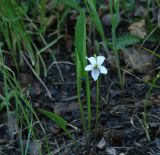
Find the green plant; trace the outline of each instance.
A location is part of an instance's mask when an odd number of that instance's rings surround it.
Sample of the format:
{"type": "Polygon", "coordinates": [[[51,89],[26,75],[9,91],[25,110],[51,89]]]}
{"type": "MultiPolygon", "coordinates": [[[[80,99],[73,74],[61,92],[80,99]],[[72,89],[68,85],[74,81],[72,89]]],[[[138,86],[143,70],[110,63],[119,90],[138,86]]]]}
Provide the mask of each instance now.
{"type": "Polygon", "coordinates": [[[117,36],[116,41],[115,40],[116,44],[115,42],[116,50],[119,50],[131,45],[133,45],[140,42],[141,41],[140,38],[137,37],[131,34],[127,33],[120,36],[117,36]]]}
{"type": "Polygon", "coordinates": [[[55,113],[46,111],[41,109],[39,109],[39,111],[49,118],[54,122],[61,128],[64,130],[64,131],[68,136],[70,138],[76,142],[75,138],[73,136],[69,131],[67,128],[69,125],[70,127],[69,123],[60,116],[55,113]]]}
{"type": "Polygon", "coordinates": [[[69,1],[64,0],[60,0],[61,2],[71,7],[76,9],[80,9],[80,6],[77,1],[73,0],[67,0],[69,1]]]}
{"type": "Polygon", "coordinates": [[[113,54],[115,55],[116,63],[117,71],[119,79],[120,86],[123,87],[123,83],[122,74],[120,68],[119,56],[118,51],[116,47],[116,30],[118,26],[120,21],[119,6],[119,0],[113,0],[115,1],[110,0],[109,2],[109,6],[111,17],[111,21],[112,29],[111,27],[112,35],[112,43],[113,47],[112,45],[113,54]]]}
{"type": "Polygon", "coordinates": [[[100,73],[105,74],[107,74],[108,71],[107,70],[102,64],[104,62],[105,58],[104,56],[96,56],[96,55],[95,53],[94,57],[91,57],[87,58],[90,63],[90,64],[85,67],[85,71],[91,71],[92,78],[93,78],[95,82],[96,80],[96,118],[95,127],[96,129],[98,125],[99,105],[99,78],[98,80],[100,73]]]}
{"type": "MultiPolygon", "coordinates": [[[[1,47],[2,45],[0,47],[0,74],[2,75],[3,79],[4,86],[3,87],[3,93],[1,96],[1,98],[3,101],[0,105],[1,108],[6,109],[8,117],[9,117],[11,110],[10,110],[12,106],[13,109],[13,106],[11,100],[14,100],[15,103],[14,110],[15,111],[18,123],[21,124],[22,127],[25,128],[29,129],[28,136],[29,139],[31,138],[36,139],[37,139],[36,136],[34,129],[34,127],[30,120],[35,119],[41,128],[44,134],[46,139],[46,144],[48,152],[49,152],[49,147],[46,135],[45,135],[45,131],[35,111],[32,106],[32,105],[25,95],[23,93],[18,83],[14,72],[9,68],[5,65],[5,61],[1,47]]],[[[23,144],[23,142],[21,138],[20,140],[20,144],[23,144]]],[[[27,150],[26,148],[25,154],[27,154],[27,150]]],[[[17,133],[20,131],[16,131],[17,133]]],[[[28,141],[29,144],[29,140],[28,140],[28,141]]],[[[22,132],[21,130],[20,132],[22,132]]]]}
{"type": "Polygon", "coordinates": [[[147,121],[147,108],[149,104],[148,102],[150,95],[151,97],[151,92],[152,92],[156,83],[159,78],[160,80],[160,71],[153,80],[152,83],[154,85],[150,86],[150,87],[148,91],[144,100],[144,105],[143,120],[144,128],[147,140],[150,141],[151,141],[150,135],[149,132],[149,127],[147,121]]]}
{"type": "MultiPolygon", "coordinates": [[[[154,77],[148,90],[145,97],[144,101],[144,105],[143,120],[144,128],[146,135],[147,140],[150,141],[151,141],[151,138],[150,137],[148,124],[147,121],[148,123],[147,118],[147,107],[149,106],[149,102],[148,101],[151,96],[151,94],[154,88],[156,88],[157,84],[156,86],[157,81],[160,79],[160,72],[158,72],[155,77],[154,77]]],[[[160,57],[160,55],[154,51],[144,48],[145,50],[151,54],[159,59],[160,57]]],[[[156,68],[159,69],[159,68],[160,67],[156,68]]]]}
{"type": "Polygon", "coordinates": [[[85,72],[84,69],[87,63],[87,61],[85,58],[87,54],[86,53],[86,20],[84,11],[81,11],[78,19],[76,24],[75,35],[75,43],[76,49],[75,47],[76,64],[77,82],[77,89],[78,101],[80,109],[81,117],[83,125],[83,127],[86,138],[88,150],[89,151],[90,140],[89,139],[91,131],[91,108],[90,93],[90,89],[88,73],[85,72]],[[82,82],[82,76],[85,80],[86,94],[87,102],[88,120],[88,125],[86,124],[84,112],[83,107],[80,96],[81,96],[82,82]]]}
{"type": "MultiPolygon", "coordinates": [[[[17,64],[17,58],[22,52],[27,51],[28,54],[31,60],[32,65],[34,65],[37,71],[36,64],[36,58],[31,40],[31,36],[28,34],[26,29],[25,24],[22,19],[22,15],[19,10],[19,7],[16,1],[14,0],[13,1],[7,0],[3,0],[1,1],[0,2],[0,28],[2,33],[3,33],[5,40],[13,58],[14,63],[18,71],[19,69],[19,64],[17,64]]],[[[23,61],[21,57],[20,58],[20,62],[22,63],[23,61]]]]}
{"type": "Polygon", "coordinates": [[[117,71],[119,79],[120,86],[123,87],[123,83],[122,76],[120,68],[119,60],[118,49],[116,47],[116,39],[117,41],[116,33],[116,29],[118,26],[120,20],[119,13],[119,0],[118,1],[114,1],[110,0],[109,3],[109,8],[111,16],[112,32],[112,42],[109,41],[106,37],[104,33],[103,27],[100,19],[98,14],[96,10],[96,3],[93,2],[95,1],[86,0],[85,2],[88,12],[89,12],[92,19],[98,32],[100,35],[104,44],[104,47],[107,53],[108,56],[109,54],[109,47],[112,50],[114,55],[115,55],[116,59],[116,63],[117,71]]]}
{"type": "Polygon", "coordinates": [[[78,19],[76,24],[75,43],[76,49],[75,47],[76,62],[77,82],[77,89],[78,101],[80,109],[81,117],[83,125],[83,128],[86,136],[87,148],[88,153],[90,152],[91,132],[91,119],[92,117],[91,112],[91,108],[90,93],[91,95],[90,88],[90,83],[88,75],[89,74],[83,71],[91,71],[91,74],[94,80],[95,82],[96,80],[96,107],[95,126],[95,130],[97,131],[99,115],[99,82],[98,78],[100,73],[107,74],[107,70],[106,69],[102,64],[104,62],[105,58],[106,57],[100,56],[96,56],[96,54],[92,57],[87,58],[86,43],[86,20],[84,11],[81,11],[81,12],[78,19]],[[88,124],[86,125],[83,107],[80,97],[82,86],[83,80],[82,82],[82,77],[85,78],[86,95],[87,101],[87,106],[88,112],[87,110],[88,118],[87,116],[88,122],[88,124]],[[90,64],[86,66],[86,57],[90,63],[90,64]]]}
{"type": "MultiPolygon", "coordinates": [[[[54,40],[49,43],[48,44],[44,37],[44,32],[46,28],[45,13],[45,4],[43,0],[40,0],[39,3],[36,1],[29,2],[23,3],[19,3],[18,4],[16,0],[11,1],[9,0],[2,0],[0,3],[0,31],[3,34],[2,39],[4,39],[7,46],[8,53],[11,55],[15,66],[18,72],[19,72],[21,65],[25,63],[22,55],[26,55],[31,63],[31,65],[35,71],[38,75],[39,77],[43,72],[45,77],[47,76],[47,71],[45,62],[43,58],[43,54],[44,54],[46,50],[49,50],[50,54],[52,54],[52,50],[50,50],[50,47],[57,43],[57,42],[64,36],[59,33],[61,27],[57,26],[57,31],[58,37],[54,40]],[[38,15],[38,13],[33,11],[37,11],[29,7],[34,6],[34,5],[39,7],[38,11],[40,14],[41,21],[38,27],[37,23],[35,21],[38,15]],[[32,37],[40,38],[44,46],[42,49],[39,49],[32,38],[34,38],[32,37]],[[29,11],[30,8],[33,12],[33,16],[31,19],[28,15],[29,11]],[[17,61],[18,58],[21,61],[17,61]],[[32,31],[34,30],[35,32],[32,31]]],[[[63,21],[64,18],[61,18],[63,19],[58,21],[58,25],[62,25],[63,21]]],[[[56,65],[61,75],[60,69],[57,63],[56,65]]],[[[53,59],[56,63],[56,60],[54,56],[53,59]]],[[[66,16],[65,12],[64,17],[66,16]]],[[[62,75],[61,74],[62,79],[63,79],[62,75]]]]}

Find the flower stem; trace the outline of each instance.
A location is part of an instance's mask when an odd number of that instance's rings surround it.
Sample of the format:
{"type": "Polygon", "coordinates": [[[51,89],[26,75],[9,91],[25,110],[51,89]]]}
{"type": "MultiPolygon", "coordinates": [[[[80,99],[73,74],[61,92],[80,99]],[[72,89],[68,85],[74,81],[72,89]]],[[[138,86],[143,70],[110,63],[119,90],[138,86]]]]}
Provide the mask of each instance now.
{"type": "Polygon", "coordinates": [[[96,85],[96,118],[95,129],[97,129],[99,117],[98,114],[99,116],[99,81],[97,78],[96,85]]]}
{"type": "Polygon", "coordinates": [[[91,107],[90,94],[90,87],[88,75],[87,74],[86,87],[87,103],[88,115],[88,129],[89,135],[90,137],[91,129],[91,107]]]}
{"type": "Polygon", "coordinates": [[[148,126],[147,121],[148,123],[147,116],[147,108],[149,105],[149,101],[148,103],[149,98],[151,95],[152,89],[153,91],[155,84],[156,86],[156,83],[160,76],[160,71],[155,78],[153,80],[152,84],[147,93],[146,97],[144,101],[144,109],[143,116],[144,128],[146,135],[148,141],[152,140],[150,138],[149,130],[147,129],[149,129],[148,126]]]}

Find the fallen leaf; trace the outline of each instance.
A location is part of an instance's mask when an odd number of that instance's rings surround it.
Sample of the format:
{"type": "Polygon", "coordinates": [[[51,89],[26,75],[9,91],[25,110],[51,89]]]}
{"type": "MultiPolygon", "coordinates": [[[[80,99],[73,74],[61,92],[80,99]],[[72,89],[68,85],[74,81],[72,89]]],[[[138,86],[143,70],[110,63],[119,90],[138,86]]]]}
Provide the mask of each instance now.
{"type": "Polygon", "coordinates": [[[143,19],[139,21],[132,24],[128,27],[128,29],[130,32],[132,34],[142,39],[147,35],[145,23],[145,20],[143,19]]]}
{"type": "Polygon", "coordinates": [[[127,66],[128,66],[132,69],[130,70],[135,70],[137,72],[142,74],[146,74],[150,73],[153,69],[155,64],[155,57],[153,56],[143,49],[138,50],[138,47],[128,47],[130,48],[123,49],[124,60],[127,66]]]}

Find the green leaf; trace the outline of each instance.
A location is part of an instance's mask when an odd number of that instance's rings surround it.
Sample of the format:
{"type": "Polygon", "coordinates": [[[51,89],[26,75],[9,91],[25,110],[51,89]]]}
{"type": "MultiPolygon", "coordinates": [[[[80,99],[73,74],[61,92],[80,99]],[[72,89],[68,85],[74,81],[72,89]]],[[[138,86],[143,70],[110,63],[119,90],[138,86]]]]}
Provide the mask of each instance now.
{"type": "Polygon", "coordinates": [[[65,131],[67,131],[67,128],[66,128],[68,124],[66,120],[65,120],[61,117],[55,113],[46,111],[41,109],[39,109],[40,113],[41,111],[42,113],[53,121],[61,128],[65,131]]]}
{"type": "Polygon", "coordinates": [[[85,12],[83,11],[81,11],[76,24],[75,33],[75,41],[76,51],[78,55],[76,56],[78,56],[78,60],[80,61],[81,68],[79,68],[83,73],[84,68],[86,64],[87,63],[85,58],[86,56],[86,23],[85,12]]]}
{"type": "Polygon", "coordinates": [[[114,3],[114,8],[116,12],[119,12],[119,0],[115,0],[114,3]]]}
{"type": "Polygon", "coordinates": [[[154,42],[159,42],[160,41],[160,37],[159,33],[155,34],[156,32],[150,36],[147,40],[147,41],[154,42]]]}
{"type": "Polygon", "coordinates": [[[115,0],[114,3],[114,7],[115,13],[113,13],[113,16],[112,19],[113,17],[112,22],[112,26],[114,30],[118,27],[120,20],[119,7],[119,0],[115,0]]]}
{"type": "Polygon", "coordinates": [[[112,21],[112,26],[114,30],[118,27],[120,21],[120,17],[119,14],[116,13],[112,15],[114,16],[111,18],[113,18],[112,21]]]}
{"type": "Polygon", "coordinates": [[[5,107],[6,106],[5,102],[2,102],[0,105],[0,111],[2,111],[5,107]]]}
{"type": "Polygon", "coordinates": [[[90,100],[90,96],[89,79],[88,74],[84,69],[87,63],[87,62],[86,58],[85,58],[87,54],[86,49],[86,23],[85,12],[83,11],[81,11],[76,24],[75,33],[75,44],[76,48],[75,51],[76,59],[76,63],[77,81],[77,90],[78,100],[80,108],[80,111],[83,123],[84,130],[87,131],[84,114],[83,108],[82,106],[80,97],[82,84],[82,76],[85,77],[86,89],[87,104],[88,112],[88,126],[89,132],[91,129],[91,111],[90,100]]]}
{"type": "Polygon", "coordinates": [[[94,3],[95,2],[91,0],[87,0],[88,3],[90,8],[90,13],[95,24],[97,30],[100,34],[103,38],[104,36],[104,34],[103,27],[98,14],[96,10],[96,8],[94,3]]]}
{"type": "Polygon", "coordinates": [[[81,89],[81,83],[82,85],[81,79],[82,75],[81,66],[78,54],[77,50],[76,53],[76,68],[77,82],[77,91],[80,95],[81,89]]]}
{"type": "Polygon", "coordinates": [[[61,35],[58,37],[50,43],[48,44],[46,44],[48,45],[44,47],[38,51],[38,54],[40,54],[44,52],[48,49],[59,41],[63,36],[64,35],[61,35]]]}
{"type": "Polygon", "coordinates": [[[133,45],[140,42],[141,41],[140,38],[137,37],[131,34],[127,33],[125,34],[124,34],[116,38],[116,45],[115,43],[116,47],[117,51],[118,50],[126,47],[127,46],[133,45]]]}
{"type": "Polygon", "coordinates": [[[60,116],[55,113],[46,111],[41,109],[38,110],[41,112],[46,116],[56,123],[59,127],[63,129],[64,131],[68,136],[70,138],[74,141],[76,142],[75,138],[73,136],[69,131],[67,128],[68,124],[69,123],[60,116]]]}
{"type": "Polygon", "coordinates": [[[77,8],[81,8],[80,7],[77,1],[75,0],[61,0],[61,2],[69,6],[77,9],[77,8]]]}

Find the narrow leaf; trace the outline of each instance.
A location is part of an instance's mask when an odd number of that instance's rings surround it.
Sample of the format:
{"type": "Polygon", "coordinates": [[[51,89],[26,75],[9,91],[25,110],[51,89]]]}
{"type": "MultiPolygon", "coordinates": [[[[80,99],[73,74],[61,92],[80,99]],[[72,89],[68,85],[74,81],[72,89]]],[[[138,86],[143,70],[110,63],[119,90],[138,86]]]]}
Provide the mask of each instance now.
{"type": "Polygon", "coordinates": [[[86,65],[86,58],[85,60],[86,54],[86,23],[85,12],[83,11],[82,10],[79,16],[76,24],[75,37],[75,41],[76,51],[78,54],[79,59],[81,67],[81,70],[84,70],[84,66],[86,65]]]}
{"type": "Polygon", "coordinates": [[[91,0],[87,0],[88,3],[91,10],[90,12],[93,20],[96,26],[97,31],[99,32],[102,37],[104,37],[104,34],[103,27],[98,14],[96,10],[96,8],[94,2],[91,0]]]}
{"type": "Polygon", "coordinates": [[[61,128],[65,131],[68,130],[66,128],[68,124],[66,120],[65,120],[61,117],[55,113],[46,111],[44,110],[39,109],[40,113],[41,111],[42,113],[53,121],[61,128]]]}
{"type": "Polygon", "coordinates": [[[61,0],[61,2],[69,6],[77,9],[77,8],[81,8],[80,7],[78,3],[77,0],[61,0]]]}

